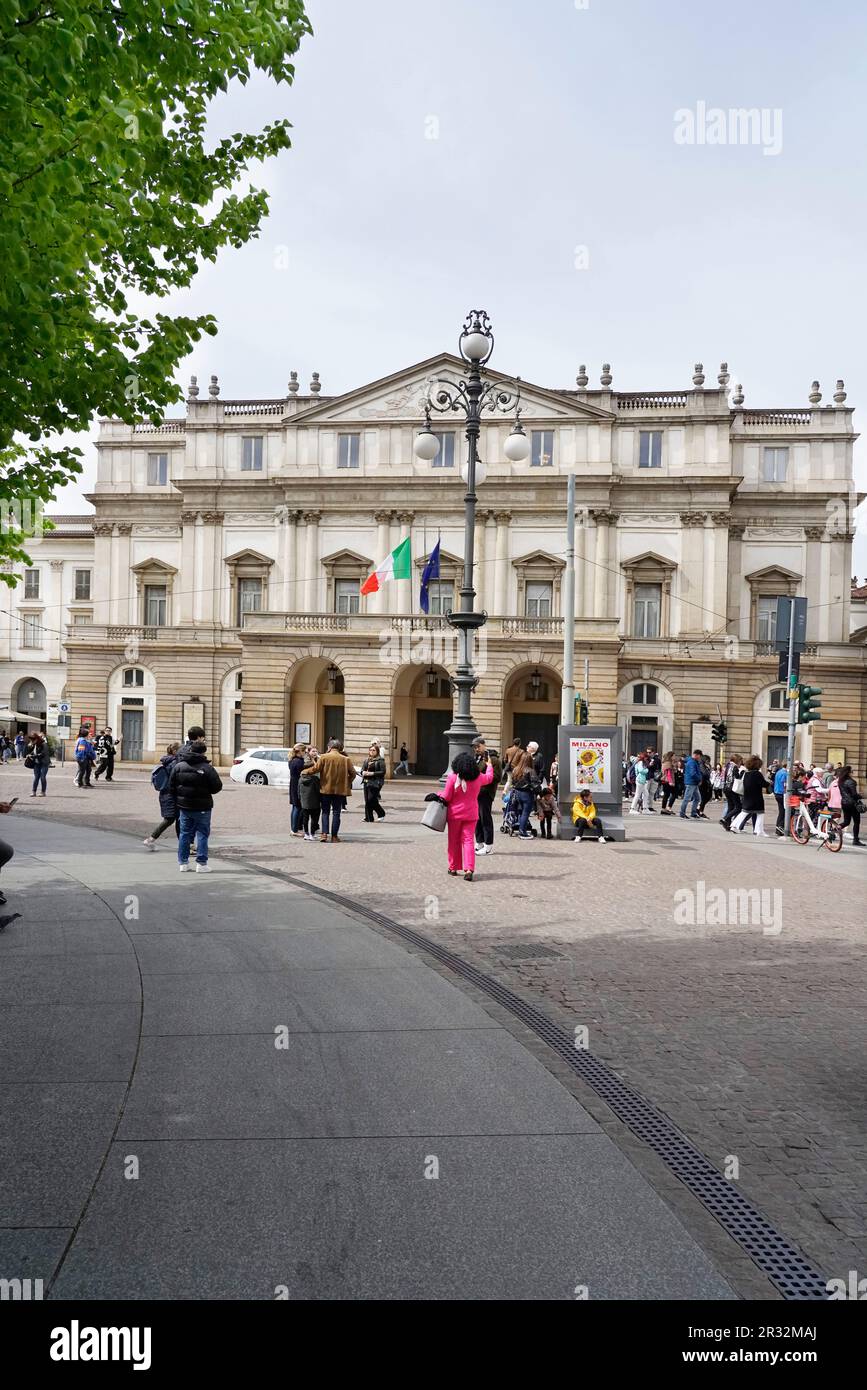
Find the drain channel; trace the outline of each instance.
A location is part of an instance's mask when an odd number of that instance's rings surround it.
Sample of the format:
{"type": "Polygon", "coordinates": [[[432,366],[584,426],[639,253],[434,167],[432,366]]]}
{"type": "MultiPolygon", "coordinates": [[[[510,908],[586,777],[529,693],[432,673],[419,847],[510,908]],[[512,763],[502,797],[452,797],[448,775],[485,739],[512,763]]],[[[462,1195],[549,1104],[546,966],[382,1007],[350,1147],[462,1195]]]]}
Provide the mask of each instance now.
{"type": "Polygon", "coordinates": [[[278,877],[334,903],[375,924],[432,957],[488,995],[528,1027],[604,1100],[615,1115],[662,1160],[681,1182],[696,1197],[788,1300],[828,1301],[825,1279],[713,1165],[673,1124],[589,1051],[575,1048],[574,1038],[531,1004],[454,953],[416,931],[338,893],[311,884],[283,871],[268,869],[247,860],[246,866],[263,874],[278,877]]]}

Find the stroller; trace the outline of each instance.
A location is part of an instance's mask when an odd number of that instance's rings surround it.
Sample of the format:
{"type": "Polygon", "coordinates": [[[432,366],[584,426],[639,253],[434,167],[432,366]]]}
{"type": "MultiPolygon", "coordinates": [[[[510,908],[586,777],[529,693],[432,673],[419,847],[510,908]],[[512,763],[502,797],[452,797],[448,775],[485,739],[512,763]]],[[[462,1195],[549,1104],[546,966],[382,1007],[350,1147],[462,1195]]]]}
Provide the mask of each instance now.
{"type": "Polygon", "coordinates": [[[519,817],[517,809],[513,804],[514,800],[510,789],[505,789],[502,795],[502,819],[499,832],[509,835],[518,835],[519,817]]]}

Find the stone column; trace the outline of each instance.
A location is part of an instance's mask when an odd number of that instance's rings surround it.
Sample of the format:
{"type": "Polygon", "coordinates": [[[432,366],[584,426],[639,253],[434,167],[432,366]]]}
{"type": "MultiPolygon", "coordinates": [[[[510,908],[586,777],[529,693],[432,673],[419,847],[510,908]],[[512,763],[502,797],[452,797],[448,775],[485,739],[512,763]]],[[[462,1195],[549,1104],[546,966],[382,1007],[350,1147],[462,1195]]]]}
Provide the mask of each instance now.
{"type": "Polygon", "coordinates": [[[494,587],[494,615],[502,617],[508,614],[509,593],[509,528],[511,520],[511,513],[506,511],[495,512],[496,532],[496,545],[494,587]]]}
{"type": "Polygon", "coordinates": [[[702,622],[705,631],[711,632],[720,624],[713,613],[713,604],[715,545],[713,517],[709,513],[704,516],[704,533],[702,538],[703,552],[702,597],[702,622]]]}
{"type": "Polygon", "coordinates": [[[577,620],[585,615],[586,592],[588,587],[586,581],[586,553],[588,522],[588,515],[586,509],[576,513],[575,532],[575,614],[577,620]]]}
{"type": "Polygon", "coordinates": [[[278,602],[280,609],[285,613],[297,611],[295,576],[298,512],[287,509],[283,512],[281,573],[282,581],[278,602]]]}
{"type": "Polygon", "coordinates": [[[412,524],[414,520],[414,512],[402,512],[398,514],[400,526],[398,542],[408,535],[410,537],[411,571],[410,579],[404,580],[392,581],[392,587],[396,590],[395,599],[398,613],[412,614],[414,610],[414,596],[413,589],[415,581],[412,562],[413,549],[412,536],[412,524]]]}
{"type": "Polygon", "coordinates": [[[192,582],[193,622],[204,622],[206,610],[205,603],[205,593],[206,533],[204,521],[201,513],[195,513],[193,525],[193,554],[194,560],[192,582]]]}
{"type": "Polygon", "coordinates": [[[727,597],[728,573],[728,547],[730,514],[726,512],[714,512],[712,516],[715,529],[714,536],[714,558],[712,587],[708,605],[713,612],[713,631],[727,631],[729,609],[727,597]]]}
{"type": "Polygon", "coordinates": [[[609,559],[609,531],[612,514],[605,510],[597,510],[592,513],[596,524],[596,542],[594,588],[594,595],[592,616],[596,618],[607,618],[609,605],[608,597],[609,589],[608,579],[609,559]]]}
{"type": "Polygon", "coordinates": [[[304,519],[307,525],[305,541],[305,558],[304,562],[305,576],[304,590],[305,598],[305,611],[311,613],[319,612],[323,603],[320,596],[319,567],[319,522],[321,518],[321,512],[310,511],[304,514],[304,519]]]}
{"type": "Polygon", "coordinates": [[[808,598],[806,637],[808,641],[820,641],[823,611],[819,606],[823,601],[820,596],[822,587],[823,543],[826,533],[826,527],[812,526],[805,527],[806,548],[806,560],[804,582],[804,592],[808,598]]]}
{"type": "Polygon", "coordinates": [[[495,597],[496,575],[496,526],[495,515],[491,509],[485,512],[485,567],[484,584],[485,600],[488,610],[492,612],[495,597]]]}
{"type": "MultiPolygon", "coordinates": [[[[818,612],[818,641],[823,642],[830,641],[830,618],[832,539],[830,531],[825,527],[819,547],[820,554],[818,612]]],[[[837,640],[846,640],[842,638],[837,640]]]]}
{"type": "Polygon", "coordinates": [[[196,554],[196,527],[197,515],[195,511],[186,510],[181,513],[182,536],[181,541],[181,557],[179,581],[179,592],[176,599],[177,622],[182,625],[192,625],[195,617],[194,599],[196,554]]]}
{"type": "Polygon", "coordinates": [[[749,632],[748,625],[741,625],[742,545],[744,530],[744,525],[730,523],[728,529],[728,540],[726,594],[727,632],[735,638],[749,640],[749,632]]]}
{"type": "MultiPolygon", "coordinates": [[[[374,566],[380,564],[385,558],[391,548],[390,541],[390,525],[392,518],[392,513],[388,511],[381,511],[374,514],[377,527],[376,549],[373,559],[374,566]]],[[[389,596],[385,588],[366,598],[367,612],[382,614],[386,613],[389,596]]]]}
{"type": "Polygon", "coordinates": [[[59,559],[50,560],[51,587],[47,605],[47,624],[48,649],[51,661],[62,662],[64,658],[63,643],[65,636],[66,606],[64,602],[63,585],[64,561],[59,559]]]}
{"type": "Polygon", "coordinates": [[[484,511],[477,511],[476,518],[474,550],[475,554],[474,575],[474,585],[476,592],[475,609],[483,612],[485,605],[486,567],[485,563],[486,553],[486,522],[488,513],[484,511]]]}
{"type": "Polygon", "coordinates": [[[200,537],[203,541],[202,592],[201,597],[204,622],[232,625],[234,604],[233,597],[227,593],[226,582],[223,560],[222,511],[206,511],[202,513],[203,529],[200,537]]]}
{"type": "Polygon", "coordinates": [[[124,625],[128,620],[129,602],[128,597],[131,584],[131,541],[132,523],[128,522],[117,523],[114,545],[116,557],[115,585],[112,592],[112,622],[124,625]]]}
{"type": "Polygon", "coordinates": [[[681,514],[682,540],[681,570],[679,591],[680,607],[680,623],[679,630],[681,634],[703,632],[704,605],[703,596],[703,561],[701,547],[704,536],[704,514],[700,512],[686,512],[681,514]]]}

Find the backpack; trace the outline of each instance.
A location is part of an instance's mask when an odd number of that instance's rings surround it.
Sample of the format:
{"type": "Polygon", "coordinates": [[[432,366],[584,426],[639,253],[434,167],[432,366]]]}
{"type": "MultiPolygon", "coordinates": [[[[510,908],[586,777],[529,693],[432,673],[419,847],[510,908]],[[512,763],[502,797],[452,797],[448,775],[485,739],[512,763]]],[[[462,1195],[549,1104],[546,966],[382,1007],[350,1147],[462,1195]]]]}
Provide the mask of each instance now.
{"type": "Polygon", "coordinates": [[[82,738],[77,741],[74,754],[76,761],[81,762],[85,761],[88,756],[88,741],[82,738]]]}
{"type": "Polygon", "coordinates": [[[169,777],[169,772],[163,763],[158,763],[153,769],[151,773],[151,783],[153,787],[158,793],[164,791],[168,787],[169,777]]]}

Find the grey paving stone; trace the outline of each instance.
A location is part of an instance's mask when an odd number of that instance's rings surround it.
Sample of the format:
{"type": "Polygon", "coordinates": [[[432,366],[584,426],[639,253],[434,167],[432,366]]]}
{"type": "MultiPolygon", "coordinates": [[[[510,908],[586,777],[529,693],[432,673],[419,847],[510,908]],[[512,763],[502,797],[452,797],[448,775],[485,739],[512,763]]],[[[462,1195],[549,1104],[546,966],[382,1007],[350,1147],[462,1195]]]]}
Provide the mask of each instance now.
{"type": "Polygon", "coordinates": [[[128,1141],[138,1139],[282,1137],[320,1135],[400,1135],[436,1132],[457,1134],[572,1133],[596,1129],[596,1124],[550,1074],[508,1032],[492,1029],[393,1033],[289,1034],[286,1048],[276,1048],[274,1036],[143,1038],[134,1084],[119,1134],[128,1141]]]}
{"type": "Polygon", "coordinates": [[[221,972],[270,971],[293,967],[305,969],[408,966],[416,959],[402,949],[369,929],[357,926],[347,919],[342,926],[317,928],[312,926],[289,931],[279,928],[210,934],[201,932],[137,938],[136,948],[143,975],[164,974],[202,975],[221,972]]]}
{"type": "Polygon", "coordinates": [[[145,993],[143,1034],[163,1034],[272,1032],[278,1021],[294,1032],[321,1032],[360,1029],[417,1029],[491,1026],[491,1020],[484,1010],[438,975],[409,966],[366,969],[283,970],[270,973],[222,973],[190,978],[186,975],[163,975],[145,993]]]}
{"type": "Polygon", "coordinates": [[[122,1178],[123,1145],[117,1147],[53,1293],[58,1299],[272,1299],[281,1285],[292,1299],[573,1300],[577,1285],[587,1285],[590,1299],[731,1299],[733,1294],[672,1214],[604,1135],[459,1139],[423,1136],[416,1139],[138,1145],[140,1176],[134,1183],[122,1178]],[[439,1178],[424,1178],[432,1156],[439,1162],[439,1178]]]}
{"type": "Polygon", "coordinates": [[[110,1081],[127,1082],[133,1065],[139,1032],[140,1008],[137,999],[122,1003],[101,1002],[96,1009],[91,1005],[29,1005],[25,1007],[0,1007],[0,1052],[3,1080],[7,1082],[40,1081],[110,1081]]]}
{"type": "Polygon", "coordinates": [[[0,1084],[0,1151],[5,1156],[0,1164],[0,1226],[72,1226],[77,1221],[110,1140],[126,1087],[111,1083],[77,1084],[33,1083],[14,1085],[0,1084]]]}
{"type": "Polygon", "coordinates": [[[139,1000],[141,992],[139,974],[134,955],[128,952],[121,954],[97,954],[76,956],[7,955],[3,958],[0,973],[0,1005],[35,1005],[61,1002],[69,1004],[93,1004],[139,1000]]]}
{"type": "MultiPolygon", "coordinates": [[[[45,1294],[47,1283],[52,1276],[69,1238],[72,1227],[48,1229],[30,1228],[0,1229],[0,1277],[9,1279],[42,1280],[41,1296],[45,1294]]],[[[31,1282],[30,1295],[33,1301],[40,1301],[40,1291],[31,1282]]]]}

